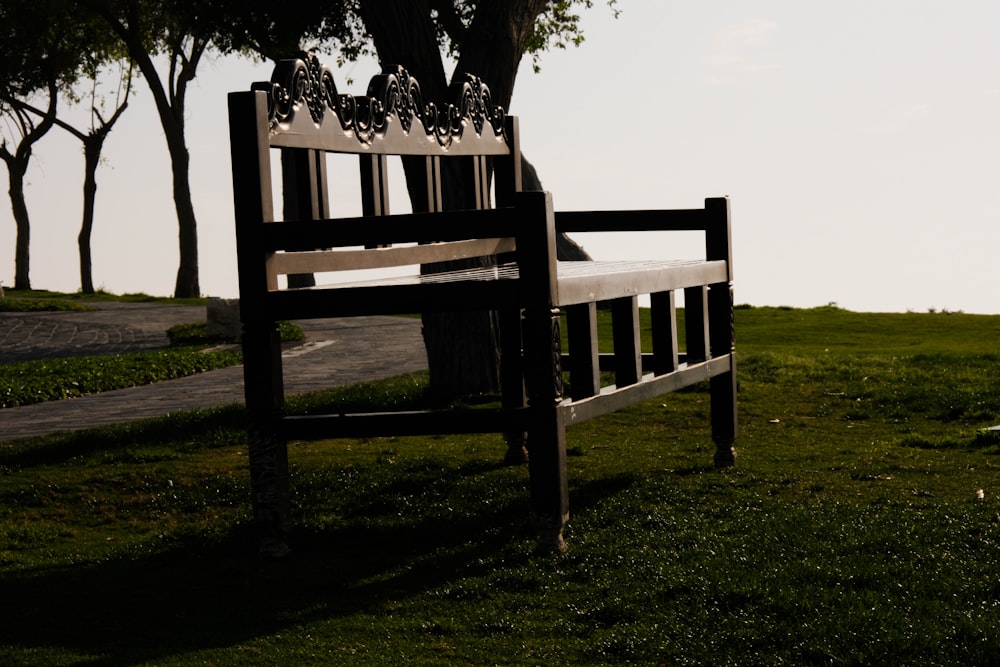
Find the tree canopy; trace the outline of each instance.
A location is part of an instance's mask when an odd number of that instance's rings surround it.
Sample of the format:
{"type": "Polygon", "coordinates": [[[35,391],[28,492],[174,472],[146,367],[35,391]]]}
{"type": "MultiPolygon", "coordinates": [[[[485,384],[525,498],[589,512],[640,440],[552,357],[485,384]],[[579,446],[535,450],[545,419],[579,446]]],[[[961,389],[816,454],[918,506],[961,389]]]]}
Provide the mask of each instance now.
{"type": "MultiPolygon", "coordinates": [[[[386,24],[378,15],[415,17],[418,22],[411,24],[413,30],[427,31],[442,56],[457,61],[470,39],[477,36],[477,22],[504,15],[527,27],[518,39],[523,53],[531,56],[534,70],[539,70],[541,56],[547,49],[581,45],[584,39],[578,10],[592,8],[594,0],[358,0],[322,0],[284,5],[279,9],[272,3],[253,0],[242,2],[235,0],[208,0],[199,4],[202,13],[221,28],[215,42],[222,52],[240,52],[277,60],[304,49],[335,53],[339,63],[353,61],[364,55],[380,56],[375,42],[379,26],[386,24]]],[[[607,5],[617,14],[617,0],[607,0],[607,5]]],[[[502,24],[494,24],[495,29],[507,32],[502,24]]]]}

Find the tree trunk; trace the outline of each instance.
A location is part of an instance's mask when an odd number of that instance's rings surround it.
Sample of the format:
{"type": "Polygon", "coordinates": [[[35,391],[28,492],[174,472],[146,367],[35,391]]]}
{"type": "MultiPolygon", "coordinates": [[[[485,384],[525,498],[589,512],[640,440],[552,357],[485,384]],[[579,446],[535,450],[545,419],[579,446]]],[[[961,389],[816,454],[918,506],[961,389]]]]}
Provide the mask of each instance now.
{"type": "MultiPolygon", "coordinates": [[[[425,313],[422,317],[423,333],[428,359],[431,392],[442,400],[494,393],[499,387],[499,352],[493,314],[487,311],[468,313],[425,313]]],[[[428,3],[424,0],[364,0],[360,7],[365,25],[372,37],[382,67],[400,64],[419,81],[425,101],[454,102],[448,95],[449,88],[428,3]]],[[[416,212],[427,210],[425,161],[418,159],[403,161],[412,208],[416,212]]],[[[469,206],[463,199],[464,188],[451,160],[442,163],[442,196],[444,209],[455,209],[469,206]]],[[[436,266],[438,271],[459,267],[451,263],[436,266]]]]}
{"type": "Polygon", "coordinates": [[[97,185],[96,180],[96,174],[104,141],[104,135],[92,134],[84,139],[85,173],[83,192],[83,212],[81,228],[78,238],[80,265],[81,287],[82,294],[94,294],[95,290],[93,282],[92,269],[91,237],[93,228],[97,185]]]}
{"type": "Polygon", "coordinates": [[[32,151],[28,150],[23,153],[6,160],[9,176],[9,194],[16,226],[15,259],[15,281],[14,288],[18,290],[30,290],[30,221],[24,193],[24,178],[32,151]]]}
{"type": "Polygon", "coordinates": [[[174,126],[169,129],[165,126],[171,160],[173,184],[173,193],[177,216],[179,233],[179,250],[180,260],[176,280],[174,294],[175,298],[200,297],[197,231],[197,224],[191,194],[189,179],[189,154],[184,141],[183,129],[174,126]]]}
{"type": "MultiPolygon", "coordinates": [[[[482,395],[494,392],[499,388],[499,348],[495,313],[483,311],[471,313],[444,313],[424,314],[422,318],[424,339],[427,350],[432,392],[444,398],[482,395]]],[[[519,63],[538,16],[550,0],[481,0],[476,9],[476,14],[461,45],[461,54],[452,83],[463,81],[466,73],[477,75],[490,87],[494,103],[505,108],[509,106],[519,63]]],[[[399,64],[418,80],[426,101],[452,102],[431,14],[430,4],[425,0],[362,0],[359,9],[383,66],[399,64]]],[[[424,160],[403,161],[414,212],[427,210],[424,160]]],[[[442,196],[445,209],[469,208],[471,203],[463,198],[468,190],[459,177],[442,173],[442,196]]],[[[460,263],[439,266],[437,270],[467,266],[460,263]]]]}

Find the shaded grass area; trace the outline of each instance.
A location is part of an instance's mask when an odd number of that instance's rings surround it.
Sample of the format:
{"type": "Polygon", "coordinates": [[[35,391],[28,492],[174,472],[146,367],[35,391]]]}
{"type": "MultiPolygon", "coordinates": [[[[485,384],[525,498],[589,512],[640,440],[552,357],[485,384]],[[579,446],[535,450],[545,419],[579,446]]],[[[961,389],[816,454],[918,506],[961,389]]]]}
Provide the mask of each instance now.
{"type": "MultiPolygon", "coordinates": [[[[0,449],[0,661],[15,664],[669,664],[673,665],[1000,664],[1000,458],[1000,438],[982,428],[1000,422],[995,383],[997,360],[984,352],[996,338],[1000,318],[935,314],[887,316],[872,328],[865,316],[836,310],[741,309],[737,314],[742,431],[737,468],[712,470],[707,391],[700,386],[570,429],[570,551],[555,557],[537,557],[527,520],[527,470],[499,465],[505,446],[497,436],[385,438],[292,444],[295,555],[278,563],[255,559],[242,416],[235,408],[185,414],[148,422],[15,443],[0,449]]],[[[426,379],[418,374],[295,400],[298,411],[421,404],[426,379]]]]}

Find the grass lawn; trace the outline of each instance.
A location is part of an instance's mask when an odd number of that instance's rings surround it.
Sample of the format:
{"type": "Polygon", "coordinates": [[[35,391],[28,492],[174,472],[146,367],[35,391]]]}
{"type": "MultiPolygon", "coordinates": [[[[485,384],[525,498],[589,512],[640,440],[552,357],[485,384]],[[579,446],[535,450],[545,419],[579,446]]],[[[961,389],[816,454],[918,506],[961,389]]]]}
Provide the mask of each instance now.
{"type": "MultiPolygon", "coordinates": [[[[186,665],[591,664],[741,665],[1000,665],[1000,435],[983,429],[1000,423],[1000,317],[957,314],[863,314],[827,309],[740,308],[736,314],[741,431],[736,468],[713,470],[706,387],[699,386],[569,430],[571,516],[566,554],[538,557],[527,521],[527,471],[499,464],[505,448],[498,436],[468,436],[293,443],[294,555],[276,563],[254,557],[242,415],[234,408],[182,414],[150,422],[0,445],[0,664],[41,665],[124,664],[186,665]]],[[[301,399],[297,407],[419,401],[424,379],[416,375],[301,399]]]]}

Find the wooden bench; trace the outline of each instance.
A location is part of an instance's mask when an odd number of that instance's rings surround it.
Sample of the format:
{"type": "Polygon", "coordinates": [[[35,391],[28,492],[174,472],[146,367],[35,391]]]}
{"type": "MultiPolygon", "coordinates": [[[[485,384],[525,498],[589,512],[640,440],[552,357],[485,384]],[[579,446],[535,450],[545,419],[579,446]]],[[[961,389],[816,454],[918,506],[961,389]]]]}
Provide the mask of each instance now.
{"type": "Polygon", "coordinates": [[[487,87],[471,76],[457,92],[455,105],[430,105],[421,99],[419,84],[399,67],[373,77],[365,96],[340,95],[328,70],[309,54],[278,64],[270,82],[254,84],[251,91],[230,93],[229,108],[253,507],[263,553],[283,553],[290,526],[287,451],[288,440],[450,433],[526,433],[532,513],[541,547],[563,549],[562,530],[569,516],[565,433],[566,427],[709,379],[716,466],[733,464],[736,410],[729,199],[709,198],[700,209],[555,213],[549,192],[522,192],[518,121],[492,105],[487,87]],[[502,396],[500,408],[375,414],[286,415],[277,321],[379,314],[485,310],[499,312],[502,396]],[[684,260],[557,262],[556,233],[695,230],[705,233],[705,254],[684,260]],[[388,216],[387,161],[389,155],[419,156],[426,164],[427,211],[388,216]],[[364,216],[332,219],[328,201],[327,153],[358,154],[364,216]],[[307,288],[288,287],[285,275],[410,266],[410,273],[307,288]],[[465,170],[474,188],[472,210],[442,210],[442,179],[457,169],[465,170]],[[598,353],[596,323],[598,302],[611,304],[614,353],[598,353]],[[430,263],[483,256],[500,259],[475,268],[428,275],[419,268],[430,263]],[[653,348],[640,350],[638,296],[650,294],[653,348]],[[285,220],[276,220],[272,172],[281,164],[285,220]],[[686,351],[679,351],[675,296],[684,294],[686,351]],[[560,313],[565,312],[569,354],[560,349],[560,313]],[[600,371],[614,371],[614,385],[601,386],[600,371]],[[571,390],[564,396],[563,372],[568,372],[571,390]],[[491,166],[496,208],[490,208],[491,166]]]}

